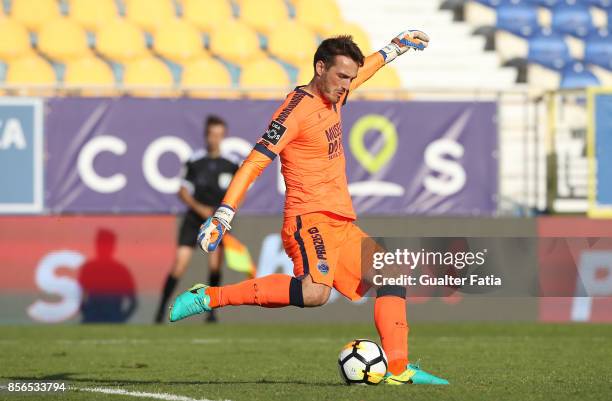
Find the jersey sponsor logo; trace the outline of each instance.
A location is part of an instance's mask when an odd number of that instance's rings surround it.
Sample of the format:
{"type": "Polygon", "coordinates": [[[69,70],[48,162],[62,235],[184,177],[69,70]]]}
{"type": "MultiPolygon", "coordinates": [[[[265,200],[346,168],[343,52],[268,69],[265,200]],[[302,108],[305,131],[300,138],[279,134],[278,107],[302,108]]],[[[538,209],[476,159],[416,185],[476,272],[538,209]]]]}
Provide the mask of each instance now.
{"type": "Polygon", "coordinates": [[[321,235],[319,230],[315,227],[311,227],[313,228],[308,229],[308,233],[312,236],[311,237],[315,251],[319,260],[326,260],[326,251],[325,246],[322,235],[321,235]]]}
{"type": "Polygon", "coordinates": [[[317,269],[324,275],[326,275],[329,271],[329,266],[326,261],[320,260],[319,260],[317,264],[317,269]]]}
{"type": "Polygon", "coordinates": [[[277,121],[272,121],[263,137],[265,140],[275,145],[278,143],[286,131],[286,127],[277,121]]]}
{"type": "Polygon", "coordinates": [[[332,126],[325,131],[325,134],[328,141],[328,159],[330,160],[335,158],[341,155],[343,150],[342,141],[342,127],[341,122],[338,122],[332,126]]]}

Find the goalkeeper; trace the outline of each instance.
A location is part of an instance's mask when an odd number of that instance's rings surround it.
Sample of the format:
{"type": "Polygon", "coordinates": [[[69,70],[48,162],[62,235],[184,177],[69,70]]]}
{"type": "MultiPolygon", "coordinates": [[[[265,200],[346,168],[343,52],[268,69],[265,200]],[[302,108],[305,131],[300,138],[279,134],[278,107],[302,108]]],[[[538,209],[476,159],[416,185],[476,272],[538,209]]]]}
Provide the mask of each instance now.
{"type": "MultiPolygon", "coordinates": [[[[367,292],[361,278],[361,240],[369,238],[354,222],[356,218],[348,188],[342,138],[341,110],[350,92],[358,87],[381,68],[410,49],[424,50],[430,39],[421,31],[404,31],[381,50],[365,58],[350,36],[341,36],[324,40],[319,46],[314,56],[314,77],[308,85],[298,87],[287,96],[284,102],[274,114],[269,127],[237,172],[219,208],[200,228],[198,242],[204,251],[213,252],[230,226],[235,213],[249,187],[267,166],[279,155],[286,188],[282,238],[284,249],[294,263],[294,277],[283,274],[274,274],[223,287],[211,287],[199,284],[178,296],[171,310],[170,320],[174,321],[229,305],[257,305],[263,307],[281,307],[291,305],[299,307],[314,307],[327,303],[332,286],[350,300],[357,300],[367,292]]],[[[374,318],[383,348],[389,360],[389,371],[384,379],[387,384],[449,384],[446,380],[433,376],[408,361],[408,330],[404,287],[386,286],[377,289],[374,318]]]]}

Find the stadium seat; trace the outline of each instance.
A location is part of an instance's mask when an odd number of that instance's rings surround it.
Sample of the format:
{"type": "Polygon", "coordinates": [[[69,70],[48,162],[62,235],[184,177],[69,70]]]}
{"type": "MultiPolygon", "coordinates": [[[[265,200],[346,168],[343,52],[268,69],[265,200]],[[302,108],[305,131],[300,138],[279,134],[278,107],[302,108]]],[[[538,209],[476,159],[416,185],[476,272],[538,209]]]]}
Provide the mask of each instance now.
{"type": "Polygon", "coordinates": [[[564,89],[583,88],[591,86],[599,86],[600,83],[596,76],[590,71],[587,68],[582,62],[574,61],[566,65],[562,71],[562,77],[560,86],[564,89]]]}
{"type": "Polygon", "coordinates": [[[20,23],[14,20],[4,17],[0,17],[0,60],[9,61],[23,56],[31,52],[30,41],[29,35],[27,29],[20,23]]]}
{"type": "Polygon", "coordinates": [[[259,40],[256,32],[247,25],[242,22],[231,19],[228,23],[222,24],[218,24],[213,30],[211,34],[209,47],[211,52],[217,55],[225,60],[239,65],[254,59],[260,58],[263,54],[259,47],[259,40]]]}
{"type": "Polygon", "coordinates": [[[181,19],[176,18],[162,23],[158,28],[154,36],[154,50],[167,59],[177,63],[181,63],[201,56],[204,50],[203,45],[202,38],[196,27],[189,22],[181,19]]]}
{"type": "Polygon", "coordinates": [[[314,73],[314,68],[312,62],[308,62],[310,63],[305,63],[299,67],[297,76],[296,81],[296,85],[305,85],[309,83],[313,77],[314,73]]]}
{"type": "Polygon", "coordinates": [[[37,32],[44,22],[58,18],[60,15],[60,10],[57,0],[12,0],[11,7],[11,17],[25,25],[28,30],[37,32]]]}
{"type": "Polygon", "coordinates": [[[38,38],[38,47],[40,51],[52,59],[61,62],[65,62],[71,59],[79,58],[89,53],[86,31],[76,22],[66,17],[62,17],[47,22],[42,25],[39,31],[38,38]]]}
{"type": "Polygon", "coordinates": [[[295,6],[295,11],[296,19],[310,28],[319,34],[323,35],[328,31],[333,28],[333,26],[341,21],[340,11],[334,0],[297,0],[295,6]]]}
{"type": "Polygon", "coordinates": [[[204,57],[187,63],[184,66],[181,78],[181,87],[188,92],[189,96],[207,98],[219,98],[237,97],[236,93],[228,90],[232,87],[232,79],[230,74],[226,67],[216,59],[208,57],[204,57]],[[221,90],[210,89],[212,90],[202,90],[203,87],[218,88],[221,90]]]}
{"type": "Polygon", "coordinates": [[[101,26],[107,22],[113,20],[118,16],[118,12],[115,0],[69,0],[69,16],[87,30],[94,32],[98,31],[101,26]]]}
{"type": "Polygon", "coordinates": [[[240,19],[258,32],[265,35],[269,34],[278,24],[289,19],[288,11],[285,2],[282,0],[242,0],[240,4],[240,19]]]}
{"type": "Polygon", "coordinates": [[[122,62],[135,59],[143,56],[148,53],[145,43],[145,38],[143,32],[135,25],[124,19],[118,18],[104,25],[97,34],[96,46],[99,52],[106,57],[114,61],[122,62]]]}
{"type": "Polygon", "coordinates": [[[359,97],[371,100],[398,99],[397,91],[401,90],[402,87],[400,78],[397,71],[393,66],[390,65],[380,69],[355,92],[359,97]],[[373,92],[368,93],[369,89],[373,92]]]}
{"type": "Polygon", "coordinates": [[[598,7],[605,10],[608,10],[612,8],[612,0],[586,0],[586,4],[587,3],[592,6],[598,7]]]}
{"type": "Polygon", "coordinates": [[[537,5],[541,7],[551,8],[563,2],[565,0],[528,0],[532,3],[537,5]]]}
{"type": "Polygon", "coordinates": [[[566,1],[555,6],[552,11],[552,28],[554,31],[582,38],[587,36],[587,35],[593,28],[592,18],[587,5],[580,3],[576,3],[575,0],[566,0],[566,1]]]}
{"type": "Polygon", "coordinates": [[[568,47],[562,36],[547,29],[544,29],[529,40],[529,46],[528,57],[529,62],[536,63],[548,68],[556,70],[561,70],[571,59],[568,47]]]}
{"type": "Polygon", "coordinates": [[[296,66],[302,65],[307,61],[311,60],[317,47],[317,38],[309,28],[298,22],[292,21],[288,21],[277,26],[268,38],[268,49],[270,53],[280,59],[296,66]]]}
{"type": "Polygon", "coordinates": [[[586,39],[584,62],[589,65],[590,70],[594,73],[603,86],[612,86],[612,36],[606,28],[603,28],[599,30],[592,32],[586,39]]]}
{"type": "Polygon", "coordinates": [[[518,36],[525,38],[532,36],[539,28],[538,21],[538,11],[536,7],[524,1],[514,1],[501,4],[497,9],[497,19],[496,26],[498,29],[502,29],[518,36]]]}
{"type": "Polygon", "coordinates": [[[242,68],[240,76],[240,87],[249,91],[247,95],[251,98],[262,99],[267,99],[282,98],[288,91],[290,84],[289,78],[284,68],[279,64],[273,60],[268,58],[263,58],[247,64],[242,68]],[[254,89],[259,88],[270,88],[270,90],[250,90],[250,88],[254,89]]]}
{"type": "Polygon", "coordinates": [[[370,40],[366,32],[358,25],[354,23],[344,22],[339,22],[338,24],[334,25],[334,27],[326,32],[326,37],[331,37],[341,35],[351,35],[361,50],[366,56],[372,52],[372,48],[370,40]]]}
{"type": "Polygon", "coordinates": [[[175,18],[176,14],[172,0],[125,0],[126,10],[126,18],[133,22],[145,31],[153,33],[159,24],[160,24],[167,20],[175,18]]]}
{"type": "Polygon", "coordinates": [[[52,94],[52,90],[35,89],[26,87],[29,85],[39,85],[52,86],[56,84],[56,75],[51,65],[41,57],[33,54],[17,59],[9,63],[5,81],[6,85],[15,85],[20,86],[19,91],[19,95],[43,95],[52,94]]]}
{"type": "Polygon", "coordinates": [[[585,53],[584,59],[585,63],[602,67],[612,71],[612,36],[607,29],[601,29],[601,30],[593,32],[586,38],[585,53]]]}
{"type": "Polygon", "coordinates": [[[67,62],[64,77],[64,83],[69,86],[76,86],[85,87],[78,92],[82,96],[92,96],[107,95],[111,94],[115,85],[115,81],[113,73],[109,65],[100,59],[94,56],[90,56],[67,62]],[[93,88],[86,88],[91,85],[93,88]]]}
{"type": "Polygon", "coordinates": [[[144,57],[133,61],[127,62],[124,66],[123,84],[127,87],[130,94],[137,96],[149,97],[166,96],[172,93],[170,91],[173,85],[173,80],[171,72],[165,64],[159,59],[152,57],[144,57]],[[136,88],[128,88],[131,86],[136,86],[136,88]]]}
{"type": "Polygon", "coordinates": [[[228,22],[233,19],[232,8],[230,2],[227,0],[183,0],[183,18],[193,23],[200,31],[210,33],[217,24],[222,24],[228,22]]]}

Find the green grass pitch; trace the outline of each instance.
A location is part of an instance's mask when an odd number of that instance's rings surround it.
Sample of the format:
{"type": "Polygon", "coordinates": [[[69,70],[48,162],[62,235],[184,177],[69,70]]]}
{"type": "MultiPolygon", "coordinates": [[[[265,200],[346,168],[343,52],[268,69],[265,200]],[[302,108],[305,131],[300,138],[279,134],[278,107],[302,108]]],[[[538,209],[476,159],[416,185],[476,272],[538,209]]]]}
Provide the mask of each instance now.
{"type": "Polygon", "coordinates": [[[0,400],[139,400],[135,396],[82,392],[90,388],[121,389],[131,392],[162,393],[177,400],[222,399],[251,401],[262,400],[437,400],[562,400],[612,400],[612,325],[553,325],[518,323],[415,324],[411,326],[410,342],[411,360],[419,359],[423,368],[450,380],[451,386],[347,386],[341,383],[336,360],[340,347],[353,338],[368,338],[379,341],[372,325],[303,324],[298,325],[251,325],[243,324],[152,326],[40,326],[0,328],[0,382],[31,380],[64,380],[74,389],[60,395],[18,394],[0,390],[0,400]]]}

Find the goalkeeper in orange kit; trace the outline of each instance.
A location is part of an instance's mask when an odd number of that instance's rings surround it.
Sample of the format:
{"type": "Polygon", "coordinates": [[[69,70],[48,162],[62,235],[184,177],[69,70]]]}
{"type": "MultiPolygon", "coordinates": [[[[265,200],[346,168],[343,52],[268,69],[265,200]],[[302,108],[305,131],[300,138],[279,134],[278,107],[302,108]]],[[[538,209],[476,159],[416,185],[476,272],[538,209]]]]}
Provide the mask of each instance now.
{"type": "MultiPolygon", "coordinates": [[[[204,251],[211,252],[217,248],[225,232],[231,228],[230,224],[248,188],[267,166],[279,155],[286,187],[286,193],[282,239],[285,250],[294,263],[294,277],[283,274],[274,274],[223,287],[210,287],[198,284],[177,297],[170,313],[170,320],[175,321],[210,310],[230,305],[257,305],[263,307],[314,307],[326,304],[332,287],[351,300],[360,299],[368,289],[361,272],[361,241],[370,237],[353,223],[356,217],[349,194],[342,138],[341,112],[350,92],[358,87],[381,68],[410,49],[425,50],[430,39],[422,31],[404,31],[379,51],[365,58],[350,36],[342,36],[323,40],[314,56],[314,77],[308,85],[295,88],[274,114],[269,127],[237,172],[219,208],[200,228],[198,242],[204,251]]],[[[374,318],[383,348],[389,359],[389,371],[384,379],[387,384],[449,384],[446,380],[434,376],[409,363],[408,356],[405,287],[384,286],[377,289],[374,318]]]]}

